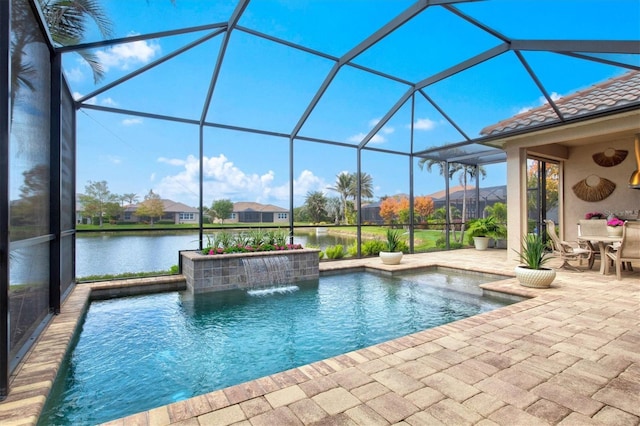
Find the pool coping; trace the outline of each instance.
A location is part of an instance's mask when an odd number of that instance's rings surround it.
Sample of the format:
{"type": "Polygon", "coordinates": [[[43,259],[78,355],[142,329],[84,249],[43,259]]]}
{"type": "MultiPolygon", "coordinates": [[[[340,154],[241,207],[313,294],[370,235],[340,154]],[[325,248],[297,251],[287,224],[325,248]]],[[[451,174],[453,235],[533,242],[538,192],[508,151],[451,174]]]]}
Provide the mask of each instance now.
{"type": "MultiPolygon", "coordinates": [[[[472,338],[465,334],[465,330],[509,322],[509,318],[556,305],[567,299],[572,292],[577,292],[582,304],[590,297],[573,284],[575,274],[559,271],[557,280],[550,290],[523,288],[512,278],[482,285],[489,291],[511,294],[529,299],[496,310],[416,333],[366,348],[259,379],[110,422],[107,424],[167,424],[199,418],[206,422],[214,412],[220,415],[231,412],[239,417],[238,421],[250,419],[241,405],[250,401],[264,401],[295,389],[299,396],[301,386],[306,389],[319,380],[327,379],[343,371],[352,370],[382,359],[404,362],[409,353],[414,353],[426,345],[434,345],[452,352],[445,342],[462,344],[472,338]]],[[[11,377],[11,390],[7,399],[0,404],[0,420],[6,425],[36,424],[62,361],[92,297],[92,292],[107,294],[118,288],[130,293],[143,288],[154,292],[162,288],[180,287],[180,277],[174,276],[77,285],[63,305],[62,312],[53,319],[11,377]]],[[[461,255],[452,259],[436,253],[405,256],[401,265],[382,265],[378,259],[358,259],[335,262],[321,262],[320,269],[326,273],[364,268],[384,273],[391,273],[419,268],[442,267],[499,275],[513,276],[513,263],[506,262],[506,253],[483,255],[499,257],[499,261],[478,263],[472,262],[461,263],[461,255]]],[[[612,285],[612,277],[591,273],[582,275],[590,284],[584,286],[601,293],[606,290],[625,293],[617,302],[626,307],[620,311],[638,313],[638,308],[631,310],[624,302],[634,303],[634,292],[617,281],[612,285]]],[[[640,355],[631,355],[626,350],[616,354],[606,354],[601,356],[617,366],[620,374],[638,363],[640,355]]],[[[258,414],[262,416],[281,414],[278,406],[271,405],[271,410],[258,414]]],[[[568,416],[585,416],[583,412],[571,410],[568,416]]],[[[625,404],[626,415],[638,417],[638,413],[631,414],[625,404]]],[[[635,318],[630,327],[637,327],[639,321],[635,318]]],[[[608,402],[607,407],[622,408],[608,402]]],[[[491,348],[481,348],[487,352],[492,352],[491,348]]],[[[307,389],[306,397],[314,393],[307,389]]],[[[561,352],[553,348],[554,354],[561,352]]],[[[478,253],[466,252],[474,256],[478,253]]],[[[330,389],[343,389],[339,386],[330,389]]]]}

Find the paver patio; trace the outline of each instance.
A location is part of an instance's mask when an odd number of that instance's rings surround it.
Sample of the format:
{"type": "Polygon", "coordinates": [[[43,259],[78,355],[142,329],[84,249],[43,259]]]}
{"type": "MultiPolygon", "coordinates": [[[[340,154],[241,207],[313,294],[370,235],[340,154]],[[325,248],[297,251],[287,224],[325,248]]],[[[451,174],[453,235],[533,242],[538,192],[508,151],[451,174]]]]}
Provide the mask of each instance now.
{"type": "MultiPolygon", "coordinates": [[[[636,425],[640,423],[640,265],[623,273],[623,280],[599,274],[597,261],[592,271],[578,272],[560,270],[551,289],[531,289],[520,286],[514,278],[484,285],[485,289],[531,297],[527,300],[486,313],[342,355],[113,421],[109,425],[371,425],[422,425],[457,424],[500,425],[636,425]]],[[[4,425],[35,424],[70,338],[89,299],[90,285],[81,285],[76,288],[52,323],[13,376],[10,396],[0,406],[0,422],[4,425]]],[[[472,249],[404,256],[401,266],[382,265],[378,259],[349,260],[321,263],[321,271],[368,266],[389,271],[436,265],[513,276],[514,261],[509,261],[505,250],[476,251],[472,249]]]]}

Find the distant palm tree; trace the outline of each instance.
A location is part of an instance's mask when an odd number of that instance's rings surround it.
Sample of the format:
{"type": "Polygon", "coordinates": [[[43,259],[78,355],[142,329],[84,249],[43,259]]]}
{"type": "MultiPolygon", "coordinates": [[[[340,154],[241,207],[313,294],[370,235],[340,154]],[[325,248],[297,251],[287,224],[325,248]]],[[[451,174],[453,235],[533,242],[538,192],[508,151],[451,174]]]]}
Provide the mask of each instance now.
{"type": "Polygon", "coordinates": [[[126,202],[128,204],[134,204],[138,199],[139,198],[137,194],[133,193],[126,193],[121,195],[121,200],[122,202],[126,202]]]}
{"type": "Polygon", "coordinates": [[[343,220],[346,224],[347,201],[353,192],[355,175],[347,172],[342,172],[336,176],[337,179],[334,187],[327,188],[336,192],[340,195],[342,206],[342,210],[343,220]]]}
{"type": "Polygon", "coordinates": [[[326,198],[321,191],[309,191],[306,196],[305,203],[306,208],[308,213],[311,218],[313,223],[317,223],[321,222],[326,215],[326,198]]]}
{"type": "MultiPolygon", "coordinates": [[[[475,178],[477,172],[482,178],[486,177],[486,169],[481,166],[475,166],[457,163],[449,163],[448,177],[451,181],[456,174],[460,173],[459,181],[463,189],[462,218],[462,223],[460,241],[464,241],[464,225],[466,218],[466,205],[468,178],[475,178]]],[[[421,158],[418,164],[421,169],[426,168],[429,173],[434,166],[438,167],[440,175],[444,176],[446,161],[427,158],[421,158]]]]}
{"type": "MultiPolygon", "coordinates": [[[[369,199],[373,198],[373,181],[371,176],[367,173],[361,173],[360,184],[361,188],[360,189],[361,198],[369,198],[369,199]]],[[[351,195],[354,200],[357,198],[356,173],[353,173],[352,176],[353,183],[353,187],[351,195]]]]}
{"type": "Polygon", "coordinates": [[[327,213],[333,220],[335,224],[338,224],[341,216],[342,210],[341,200],[337,197],[331,197],[327,199],[326,208],[327,213]]]}

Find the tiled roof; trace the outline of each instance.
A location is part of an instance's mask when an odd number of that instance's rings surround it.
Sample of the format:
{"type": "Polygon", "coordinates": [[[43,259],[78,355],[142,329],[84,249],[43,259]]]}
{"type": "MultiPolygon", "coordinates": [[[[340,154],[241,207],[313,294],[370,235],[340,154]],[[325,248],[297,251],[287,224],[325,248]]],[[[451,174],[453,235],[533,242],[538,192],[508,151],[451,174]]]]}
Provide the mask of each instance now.
{"type": "MultiPolygon", "coordinates": [[[[185,204],[168,199],[161,199],[163,206],[164,213],[197,213],[200,211],[198,209],[185,205],[185,204]]],[[[131,204],[124,206],[124,212],[131,212],[135,213],[139,207],[140,203],[131,204]]]]}
{"type": "MultiPolygon", "coordinates": [[[[631,71],[622,75],[594,85],[588,88],[563,97],[555,101],[556,106],[567,119],[598,111],[640,102],[640,71],[631,71]]],[[[480,133],[487,136],[497,135],[502,133],[529,128],[561,121],[549,104],[545,102],[543,106],[530,110],[498,123],[484,128],[480,133]]]]}
{"type": "Polygon", "coordinates": [[[178,202],[168,199],[162,199],[163,204],[165,213],[175,212],[180,213],[197,213],[200,211],[193,207],[188,206],[182,203],[178,202]]]}
{"type": "Polygon", "coordinates": [[[286,212],[289,210],[274,205],[268,204],[267,205],[254,202],[235,202],[234,205],[233,212],[257,211],[262,212],[286,212]]]}

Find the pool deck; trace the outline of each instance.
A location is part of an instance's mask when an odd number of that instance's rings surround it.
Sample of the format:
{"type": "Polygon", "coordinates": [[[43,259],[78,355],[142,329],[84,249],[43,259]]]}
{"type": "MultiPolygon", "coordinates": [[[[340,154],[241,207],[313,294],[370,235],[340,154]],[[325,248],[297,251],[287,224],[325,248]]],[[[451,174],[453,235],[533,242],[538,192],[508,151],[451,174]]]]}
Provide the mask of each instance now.
{"type": "MultiPolygon", "coordinates": [[[[597,261],[592,270],[581,272],[559,270],[551,289],[531,289],[520,286],[514,278],[485,285],[487,289],[531,298],[499,309],[304,366],[109,422],[110,426],[139,425],[439,425],[640,425],[640,265],[634,265],[634,272],[623,271],[623,280],[599,274],[597,261]]],[[[10,395],[0,406],[0,425],[35,424],[70,340],[88,303],[91,291],[108,292],[110,287],[124,284],[116,282],[77,286],[56,316],[13,375],[10,395]]],[[[446,252],[406,255],[399,266],[382,265],[379,259],[346,260],[320,263],[321,273],[363,267],[388,271],[439,266],[513,276],[516,261],[509,261],[505,250],[465,250],[446,252]]],[[[153,286],[164,286],[163,279],[158,279],[153,286]]],[[[550,266],[560,266],[555,259],[550,266]]]]}

